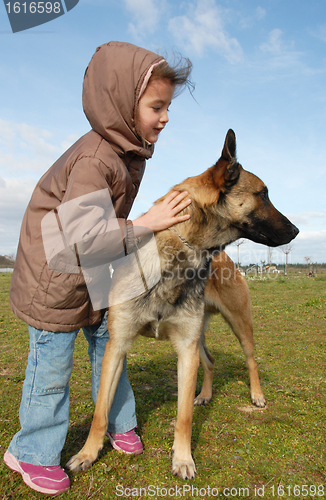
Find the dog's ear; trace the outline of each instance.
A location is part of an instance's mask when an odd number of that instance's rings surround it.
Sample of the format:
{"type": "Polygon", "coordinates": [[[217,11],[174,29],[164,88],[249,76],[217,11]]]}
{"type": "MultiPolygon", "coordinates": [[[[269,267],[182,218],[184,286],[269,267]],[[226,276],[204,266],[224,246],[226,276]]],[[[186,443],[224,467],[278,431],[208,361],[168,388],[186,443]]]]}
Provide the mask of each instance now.
{"type": "Polygon", "coordinates": [[[226,170],[224,175],[225,183],[227,187],[230,187],[237,182],[238,179],[240,174],[240,165],[236,161],[233,163],[229,164],[226,170]]]}
{"type": "Polygon", "coordinates": [[[234,131],[230,128],[227,133],[224,145],[222,152],[222,158],[223,158],[229,162],[232,163],[236,162],[236,137],[234,131]]]}
{"type": "Polygon", "coordinates": [[[237,162],[236,157],[236,137],[234,132],[231,128],[227,133],[221,156],[215,165],[213,176],[215,186],[222,191],[224,191],[232,186],[237,180],[239,176],[240,172],[240,166],[237,162]]]}

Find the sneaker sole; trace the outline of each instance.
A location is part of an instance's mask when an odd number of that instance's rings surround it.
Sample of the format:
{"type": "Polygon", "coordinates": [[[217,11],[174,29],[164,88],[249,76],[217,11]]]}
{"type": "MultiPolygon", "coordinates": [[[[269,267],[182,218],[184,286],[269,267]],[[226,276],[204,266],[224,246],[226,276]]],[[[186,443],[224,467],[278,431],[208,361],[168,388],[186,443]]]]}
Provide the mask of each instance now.
{"type": "Polygon", "coordinates": [[[139,450],[135,452],[129,452],[122,449],[116,444],[114,439],[113,439],[109,433],[106,433],[106,436],[109,437],[110,442],[113,448],[117,451],[121,453],[127,454],[130,455],[138,455],[143,453],[143,450],[139,450]]]}
{"type": "Polygon", "coordinates": [[[32,489],[38,492],[51,495],[58,495],[65,492],[69,490],[69,488],[63,489],[59,491],[51,489],[43,488],[34,484],[30,478],[29,474],[25,473],[21,467],[18,460],[11,454],[7,450],[4,455],[3,459],[6,465],[12,470],[21,474],[23,480],[26,485],[32,489]]]}

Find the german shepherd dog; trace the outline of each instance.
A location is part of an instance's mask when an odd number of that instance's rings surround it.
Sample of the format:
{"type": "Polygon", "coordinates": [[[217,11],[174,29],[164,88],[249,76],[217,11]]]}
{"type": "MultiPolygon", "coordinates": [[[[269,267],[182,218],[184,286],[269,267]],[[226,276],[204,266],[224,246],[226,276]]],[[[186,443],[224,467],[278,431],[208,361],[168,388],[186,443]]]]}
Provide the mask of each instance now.
{"type": "MultiPolygon", "coordinates": [[[[211,398],[211,382],[212,368],[212,359],[206,347],[202,334],[205,324],[205,306],[207,315],[216,311],[216,297],[218,293],[218,278],[210,277],[212,268],[211,262],[226,246],[239,238],[245,238],[270,246],[276,246],[288,243],[299,233],[298,229],[283,215],[275,209],[269,199],[267,188],[259,178],[243,169],[236,159],[236,139],[233,130],[228,130],[221,157],[216,164],[200,175],[187,179],[172,190],[187,191],[193,203],[184,210],[192,215],[190,219],[158,233],[143,247],[147,253],[142,260],[144,274],[150,273],[153,266],[153,248],[157,248],[160,262],[160,278],[154,286],[127,302],[110,306],[108,316],[108,328],[110,335],[103,358],[100,385],[93,420],[88,438],[82,450],[68,462],[67,466],[74,471],[87,469],[96,459],[102,447],[108,424],[108,416],[122,369],[125,356],[138,334],[161,339],[170,339],[178,355],[177,369],[178,373],[178,407],[173,448],[172,474],[185,479],[194,479],[196,469],[191,453],[192,418],[198,368],[200,355],[206,369],[206,378],[202,392],[197,399],[197,403],[211,398]]],[[[252,342],[239,334],[241,343],[246,352],[253,380],[253,399],[264,405],[253,357],[252,342]]],[[[131,272],[120,271],[119,267],[113,276],[115,283],[112,288],[117,297],[133,285],[134,277],[131,272]]],[[[229,311],[225,308],[225,317],[232,313],[232,304],[229,311]]],[[[239,321],[239,333],[243,326],[239,321]]]]}

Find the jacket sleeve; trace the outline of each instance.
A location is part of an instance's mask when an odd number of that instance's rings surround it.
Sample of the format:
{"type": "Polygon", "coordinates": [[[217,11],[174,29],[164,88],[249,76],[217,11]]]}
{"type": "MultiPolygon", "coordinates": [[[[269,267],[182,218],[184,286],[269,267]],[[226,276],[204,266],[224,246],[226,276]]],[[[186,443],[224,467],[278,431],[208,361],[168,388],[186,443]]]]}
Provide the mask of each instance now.
{"type": "Polygon", "coordinates": [[[49,267],[53,270],[62,273],[82,272],[94,310],[99,310],[115,304],[123,302],[140,295],[155,285],[160,278],[160,261],[153,233],[149,229],[135,242],[132,222],[116,217],[113,200],[114,193],[121,193],[122,186],[117,187],[112,173],[97,160],[93,158],[84,158],[76,163],[69,178],[64,198],[58,207],[43,218],[42,229],[43,241],[49,267]]]}
{"type": "Polygon", "coordinates": [[[68,273],[79,272],[80,268],[96,268],[113,262],[132,252],[134,247],[134,236],[132,222],[116,217],[112,200],[114,179],[111,172],[100,160],[92,158],[82,158],[77,161],[69,177],[66,191],[63,200],[57,209],[47,214],[42,221],[42,230],[43,242],[49,267],[55,271],[68,273]]]}

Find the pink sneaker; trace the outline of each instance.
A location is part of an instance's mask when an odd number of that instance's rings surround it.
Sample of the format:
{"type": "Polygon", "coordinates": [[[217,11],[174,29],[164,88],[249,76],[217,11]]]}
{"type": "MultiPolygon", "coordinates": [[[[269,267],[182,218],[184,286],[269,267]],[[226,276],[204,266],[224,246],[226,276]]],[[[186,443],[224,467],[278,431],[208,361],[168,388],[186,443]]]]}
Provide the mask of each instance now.
{"type": "Polygon", "coordinates": [[[20,473],[25,484],[37,492],[44,493],[50,495],[57,495],[68,490],[70,486],[70,482],[69,478],[60,466],[38,466],[18,461],[7,449],[3,458],[7,466],[12,470],[20,473]]]}
{"type": "Polygon", "coordinates": [[[111,444],[115,450],[128,454],[132,454],[137,455],[143,453],[143,446],[140,438],[135,432],[135,428],[129,431],[124,433],[114,433],[106,432],[106,435],[109,437],[111,444]]]}

